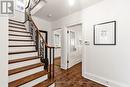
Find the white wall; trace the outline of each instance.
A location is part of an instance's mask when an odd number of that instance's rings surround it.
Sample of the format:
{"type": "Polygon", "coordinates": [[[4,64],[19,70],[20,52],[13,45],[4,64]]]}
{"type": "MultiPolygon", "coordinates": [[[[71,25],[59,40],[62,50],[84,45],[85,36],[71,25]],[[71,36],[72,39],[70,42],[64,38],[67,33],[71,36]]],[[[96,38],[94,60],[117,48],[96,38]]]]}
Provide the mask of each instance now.
{"type": "Polygon", "coordinates": [[[22,22],[25,22],[25,13],[24,12],[20,12],[15,10],[14,14],[9,15],[9,19],[11,19],[22,22]]]}
{"type": "Polygon", "coordinates": [[[67,28],[64,27],[62,30],[61,37],[62,41],[61,39],[61,68],[63,69],[67,69],[67,28]]]}
{"type": "Polygon", "coordinates": [[[35,23],[39,29],[40,30],[48,31],[48,44],[52,45],[52,39],[53,41],[52,36],[51,23],[38,17],[34,16],[32,17],[35,23]]]}
{"type": "MultiPolygon", "coordinates": [[[[14,2],[14,14],[10,14],[9,17],[9,19],[11,19],[22,22],[25,22],[25,12],[23,12],[16,10],[16,8],[17,0],[13,0],[14,2]]],[[[25,1],[26,0],[24,0],[24,1],[25,1]]]]}
{"type": "MultiPolygon", "coordinates": [[[[83,60],[82,58],[83,63],[82,74],[84,77],[89,78],[105,85],[109,85],[109,87],[130,87],[130,63],[129,64],[130,58],[129,52],[130,46],[130,39],[129,41],[130,33],[129,35],[130,29],[129,22],[130,24],[130,16],[129,18],[130,12],[129,13],[130,4],[129,6],[130,1],[128,0],[104,0],[104,1],[83,10],[83,11],[75,13],[69,16],[63,18],[54,22],[53,21],[52,27],[55,28],[63,28],[63,31],[66,32],[66,28],[64,28],[68,25],[72,25],[80,22],[83,23],[83,41],[89,41],[90,45],[84,45],[83,48],[83,56],[82,54],[83,60]],[[93,25],[100,23],[110,21],[112,21],[115,20],[117,21],[117,45],[115,46],[97,46],[93,45],[93,25]]],[[[62,52],[63,62],[64,63],[63,66],[67,65],[66,64],[65,62],[67,57],[66,40],[66,33],[62,34],[64,35],[62,44],[64,49],[62,52]]]]}
{"type": "Polygon", "coordinates": [[[0,87],[8,87],[8,17],[4,16],[1,16],[0,14],[0,79],[1,77],[0,82],[0,87]]]}
{"type": "Polygon", "coordinates": [[[55,47],[55,58],[57,58],[61,57],[61,47],[57,47],[56,49],[55,47]]]}
{"type": "Polygon", "coordinates": [[[56,48],[55,49],[55,58],[57,58],[61,57],[61,36],[62,30],[60,29],[56,30],[54,30],[53,33],[53,43],[56,48]],[[55,44],[55,34],[59,35],[59,44],[55,44]]]}
{"type": "Polygon", "coordinates": [[[108,84],[109,86],[110,87],[130,87],[130,57],[129,53],[130,45],[130,38],[129,40],[130,34],[130,11],[130,4],[129,6],[130,0],[106,0],[102,2],[91,7],[87,8],[82,11],[83,15],[82,14],[83,20],[83,30],[84,40],[89,41],[90,43],[90,45],[86,46],[84,44],[84,49],[83,69],[83,75],[88,78],[98,81],[104,84],[108,84]],[[93,25],[99,23],[110,21],[112,21],[115,20],[117,21],[117,45],[115,46],[94,46],[93,43],[93,25]]]}

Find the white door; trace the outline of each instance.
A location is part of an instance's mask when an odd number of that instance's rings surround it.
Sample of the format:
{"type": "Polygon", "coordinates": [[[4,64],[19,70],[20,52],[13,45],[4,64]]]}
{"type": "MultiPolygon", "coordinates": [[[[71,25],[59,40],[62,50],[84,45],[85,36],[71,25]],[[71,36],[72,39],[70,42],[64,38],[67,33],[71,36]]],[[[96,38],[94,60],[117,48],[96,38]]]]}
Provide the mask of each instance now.
{"type": "Polygon", "coordinates": [[[68,43],[68,47],[67,45],[68,50],[68,54],[67,59],[68,57],[67,61],[68,60],[67,62],[68,64],[68,68],[69,68],[78,63],[81,62],[81,57],[82,51],[81,53],[82,43],[81,45],[82,39],[82,25],[76,25],[78,26],[69,27],[68,29],[68,33],[67,31],[68,35],[67,39],[68,43]]]}

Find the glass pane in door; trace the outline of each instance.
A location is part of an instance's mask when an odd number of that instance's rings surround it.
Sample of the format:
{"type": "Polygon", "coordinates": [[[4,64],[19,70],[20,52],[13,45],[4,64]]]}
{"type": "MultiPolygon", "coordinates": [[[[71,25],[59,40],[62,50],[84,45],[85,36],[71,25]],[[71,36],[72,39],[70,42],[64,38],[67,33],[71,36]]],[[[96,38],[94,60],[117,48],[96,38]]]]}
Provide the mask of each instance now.
{"type": "Polygon", "coordinates": [[[75,51],[75,32],[71,31],[70,32],[70,51],[73,52],[75,51]]]}

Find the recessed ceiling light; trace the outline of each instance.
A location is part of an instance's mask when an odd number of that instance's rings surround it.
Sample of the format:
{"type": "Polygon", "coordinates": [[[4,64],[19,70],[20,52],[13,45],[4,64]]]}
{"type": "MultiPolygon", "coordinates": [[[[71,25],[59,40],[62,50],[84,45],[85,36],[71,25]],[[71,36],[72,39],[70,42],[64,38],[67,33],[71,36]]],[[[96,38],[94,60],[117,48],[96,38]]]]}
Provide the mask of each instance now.
{"type": "Polygon", "coordinates": [[[69,1],[69,5],[72,6],[74,5],[75,1],[76,0],[67,0],[69,1]]]}
{"type": "Polygon", "coordinates": [[[52,17],[52,14],[48,14],[48,17],[52,17]]]}

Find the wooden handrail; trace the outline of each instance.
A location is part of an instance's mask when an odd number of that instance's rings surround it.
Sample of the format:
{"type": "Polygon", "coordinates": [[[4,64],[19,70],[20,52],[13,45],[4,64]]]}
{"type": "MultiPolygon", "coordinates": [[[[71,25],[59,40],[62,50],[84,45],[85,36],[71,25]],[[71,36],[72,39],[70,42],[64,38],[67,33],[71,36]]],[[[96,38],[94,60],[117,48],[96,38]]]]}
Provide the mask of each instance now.
{"type": "MultiPolygon", "coordinates": [[[[29,3],[26,9],[25,8],[25,13],[26,17],[25,18],[25,22],[24,22],[25,24],[28,20],[31,24],[32,22],[32,29],[33,27],[32,31],[33,29],[32,36],[34,31],[35,34],[36,32],[36,37],[37,39],[34,38],[35,40],[38,40],[38,42],[36,41],[37,47],[36,45],[36,49],[38,52],[38,56],[42,56],[43,57],[39,59],[42,61],[40,62],[45,63],[44,69],[47,69],[48,71],[48,62],[49,64],[48,59],[48,55],[47,57],[48,53],[48,50],[46,49],[50,49],[50,66],[51,66],[51,60],[53,59],[53,68],[52,66],[53,70],[52,69],[51,71],[51,67],[50,67],[49,71],[50,69],[49,73],[50,78],[49,76],[50,80],[51,78],[51,72],[52,70],[53,74],[53,75],[52,75],[54,79],[54,54],[54,52],[55,54],[54,49],[56,47],[50,46],[48,44],[44,39],[40,31],[33,20],[30,13],[31,10],[27,11],[29,12],[28,14],[26,10],[30,8],[29,7],[30,1],[29,3]],[[40,49],[43,49],[41,46],[42,45],[46,46],[45,47],[45,57],[44,59],[44,54],[40,52],[44,52],[40,49]],[[43,42],[41,44],[41,40],[40,43],[39,45],[39,38],[40,36],[40,40],[41,38],[43,42]],[[53,56],[52,54],[53,51],[53,56]],[[39,46],[40,45],[40,48],[39,46]]],[[[36,6],[35,4],[34,8],[36,6]]],[[[33,36],[31,37],[33,38],[33,36]]]]}
{"type": "Polygon", "coordinates": [[[36,25],[30,15],[26,14],[29,18],[29,21],[31,21],[35,27],[35,28],[43,41],[43,42],[47,48],[56,48],[53,46],[49,46],[48,43],[46,43],[41,33],[36,25]]]}

